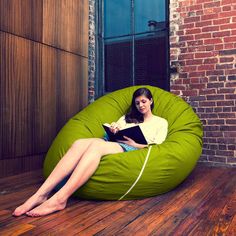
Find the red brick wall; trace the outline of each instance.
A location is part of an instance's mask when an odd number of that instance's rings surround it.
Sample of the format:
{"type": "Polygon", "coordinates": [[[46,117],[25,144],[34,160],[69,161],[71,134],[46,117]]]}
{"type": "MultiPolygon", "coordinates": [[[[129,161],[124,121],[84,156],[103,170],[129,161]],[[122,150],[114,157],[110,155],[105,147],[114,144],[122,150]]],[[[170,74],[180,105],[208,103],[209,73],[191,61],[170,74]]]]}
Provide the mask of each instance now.
{"type": "Polygon", "coordinates": [[[203,153],[201,157],[201,161],[231,165],[236,165],[236,71],[236,0],[170,0],[170,47],[171,67],[177,67],[178,73],[171,75],[171,91],[180,96],[190,103],[199,116],[204,126],[204,142],[203,153]]]}

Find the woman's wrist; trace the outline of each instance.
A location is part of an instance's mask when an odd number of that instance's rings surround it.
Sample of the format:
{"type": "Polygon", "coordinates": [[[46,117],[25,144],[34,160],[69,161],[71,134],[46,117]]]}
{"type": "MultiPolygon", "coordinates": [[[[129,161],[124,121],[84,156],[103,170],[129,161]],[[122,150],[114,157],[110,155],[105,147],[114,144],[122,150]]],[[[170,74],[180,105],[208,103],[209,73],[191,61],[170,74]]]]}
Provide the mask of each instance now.
{"type": "Polygon", "coordinates": [[[143,148],[148,147],[148,145],[142,144],[138,144],[138,142],[135,146],[135,147],[140,149],[143,148]]]}

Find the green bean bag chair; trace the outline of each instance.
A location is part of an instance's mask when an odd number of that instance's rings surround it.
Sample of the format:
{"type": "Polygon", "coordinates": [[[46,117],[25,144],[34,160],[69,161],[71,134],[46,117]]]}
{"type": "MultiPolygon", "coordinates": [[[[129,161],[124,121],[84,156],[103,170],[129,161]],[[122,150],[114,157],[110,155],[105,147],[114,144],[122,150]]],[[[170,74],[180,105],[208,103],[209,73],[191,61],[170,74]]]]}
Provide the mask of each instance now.
{"type": "MultiPolygon", "coordinates": [[[[107,155],[102,158],[98,168],[90,180],[73,194],[85,199],[110,200],[126,200],[137,199],[154,196],[169,191],[181,183],[190,173],[194,167],[202,151],[202,125],[198,117],[189,105],[179,97],[156,87],[146,86],[152,92],[155,105],[152,113],[166,119],[169,125],[167,138],[162,144],[156,145],[150,145],[146,148],[129,152],[107,155]]],[[[103,123],[115,121],[127,112],[131,103],[133,92],[137,89],[144,86],[134,86],[113,92],[98,99],[69,120],[67,124],[63,127],[55,139],[47,154],[44,164],[44,175],[47,177],[64,154],[75,140],[82,138],[103,137],[104,133],[102,126],[103,123]]]]}

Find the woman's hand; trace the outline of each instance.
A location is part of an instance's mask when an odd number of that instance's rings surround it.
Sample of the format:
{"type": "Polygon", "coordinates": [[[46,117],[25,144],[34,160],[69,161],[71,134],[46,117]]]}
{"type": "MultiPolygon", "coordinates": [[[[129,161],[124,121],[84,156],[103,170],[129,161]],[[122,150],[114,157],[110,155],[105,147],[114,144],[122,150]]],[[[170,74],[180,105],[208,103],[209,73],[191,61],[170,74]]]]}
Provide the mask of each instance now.
{"type": "Polygon", "coordinates": [[[120,128],[119,127],[117,123],[116,122],[112,122],[114,123],[111,123],[110,127],[109,127],[111,132],[115,134],[116,133],[118,132],[120,128]]]}
{"type": "Polygon", "coordinates": [[[148,145],[136,143],[134,140],[126,136],[122,136],[128,141],[120,140],[118,141],[134,147],[139,148],[143,148],[148,146],[148,145]]]}

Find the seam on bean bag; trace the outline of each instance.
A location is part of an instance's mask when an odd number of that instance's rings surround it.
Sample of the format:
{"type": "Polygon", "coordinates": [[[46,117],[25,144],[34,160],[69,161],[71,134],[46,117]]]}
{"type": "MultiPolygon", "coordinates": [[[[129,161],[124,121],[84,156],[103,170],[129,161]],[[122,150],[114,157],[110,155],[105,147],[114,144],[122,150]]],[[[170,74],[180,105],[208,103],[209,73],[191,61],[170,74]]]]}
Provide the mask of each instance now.
{"type": "Polygon", "coordinates": [[[128,190],[126,193],[121,196],[118,200],[122,200],[135,186],[141,177],[146,166],[147,162],[149,158],[152,147],[153,146],[149,146],[148,152],[145,158],[145,160],[141,170],[137,178],[133,184],[128,190]]]}

